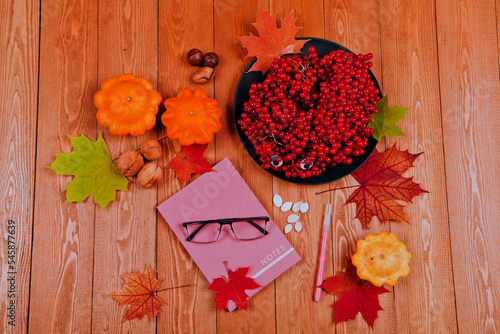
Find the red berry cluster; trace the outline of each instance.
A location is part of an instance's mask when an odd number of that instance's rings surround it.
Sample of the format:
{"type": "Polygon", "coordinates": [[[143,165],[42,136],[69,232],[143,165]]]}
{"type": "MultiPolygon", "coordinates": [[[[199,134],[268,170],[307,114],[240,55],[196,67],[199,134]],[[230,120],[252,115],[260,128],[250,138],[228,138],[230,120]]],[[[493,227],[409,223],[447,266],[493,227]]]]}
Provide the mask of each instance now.
{"type": "Polygon", "coordinates": [[[339,163],[352,164],[352,156],[363,155],[368,144],[368,137],[373,133],[373,129],[367,127],[371,114],[379,112],[374,106],[379,100],[380,91],[376,88],[369,73],[371,54],[357,55],[339,50],[333,51],[319,59],[315,49],[312,45],[308,50],[309,54],[302,57],[296,55],[274,59],[263,83],[252,84],[249,93],[249,100],[243,103],[243,111],[238,123],[244,133],[252,143],[261,163],[262,168],[285,172],[286,177],[307,177],[319,175],[329,166],[335,166],[339,163]]]}

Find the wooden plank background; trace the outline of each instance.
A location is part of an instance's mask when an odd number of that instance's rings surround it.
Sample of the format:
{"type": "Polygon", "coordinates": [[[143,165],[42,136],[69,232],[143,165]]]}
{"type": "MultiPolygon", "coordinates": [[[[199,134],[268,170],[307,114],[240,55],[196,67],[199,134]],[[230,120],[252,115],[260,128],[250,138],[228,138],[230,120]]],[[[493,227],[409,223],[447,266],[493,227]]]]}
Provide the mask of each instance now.
{"type": "Polygon", "coordinates": [[[247,333],[456,333],[495,333],[500,331],[500,239],[499,218],[500,112],[500,2],[493,0],[377,0],[355,1],[341,0],[306,2],[295,0],[151,0],[145,1],[7,0],[0,2],[0,142],[4,152],[0,161],[1,229],[0,248],[0,333],[247,333]],[[198,87],[189,79],[195,70],[184,61],[189,48],[218,52],[221,61],[212,80],[201,87],[220,103],[223,127],[204,154],[212,165],[228,157],[282,230],[286,224],[286,215],[271,204],[275,193],[290,201],[306,200],[312,208],[302,218],[303,232],[286,235],[302,260],[249,300],[249,311],[217,312],[207,281],[155,208],[183,187],[172,170],[164,168],[181,146],[169,140],[161,141],[165,154],[157,163],[164,169],[165,179],[154,189],[143,189],[132,181],[127,192],[117,192],[117,200],[102,211],[90,198],[82,203],[65,203],[65,186],[72,177],[58,176],[48,168],[57,153],[71,151],[69,136],[85,135],[94,140],[102,133],[114,158],[145,140],[166,134],[158,117],[158,126],[141,137],[116,137],[96,122],[93,97],[105,79],[129,72],[148,78],[165,99],[175,95],[183,86],[198,87]],[[395,144],[399,149],[422,153],[410,174],[430,193],[419,196],[405,210],[411,224],[372,222],[371,230],[364,230],[355,217],[354,205],[343,206],[352,189],[344,189],[315,196],[317,191],[357,184],[351,177],[319,186],[298,186],[272,177],[253,162],[237,138],[232,115],[232,103],[237,81],[249,60],[237,37],[257,32],[252,25],[259,7],[277,14],[278,21],[293,9],[300,27],[299,36],[327,38],[359,53],[373,53],[373,71],[391,104],[412,108],[398,125],[407,136],[384,140],[377,147],[381,151],[395,144]],[[324,206],[328,202],[334,206],[332,231],[328,250],[325,278],[345,269],[346,258],[355,252],[355,241],[369,233],[393,231],[412,253],[411,274],[380,297],[382,308],[373,331],[361,317],[336,325],[332,306],[337,297],[324,293],[319,303],[312,302],[324,206]],[[121,322],[126,310],[107,295],[123,286],[122,275],[135,269],[143,271],[146,263],[154,267],[165,288],[193,283],[191,287],[160,292],[167,305],[162,308],[154,324],[147,319],[121,322]],[[16,221],[15,327],[9,324],[8,221],[16,221]]]}

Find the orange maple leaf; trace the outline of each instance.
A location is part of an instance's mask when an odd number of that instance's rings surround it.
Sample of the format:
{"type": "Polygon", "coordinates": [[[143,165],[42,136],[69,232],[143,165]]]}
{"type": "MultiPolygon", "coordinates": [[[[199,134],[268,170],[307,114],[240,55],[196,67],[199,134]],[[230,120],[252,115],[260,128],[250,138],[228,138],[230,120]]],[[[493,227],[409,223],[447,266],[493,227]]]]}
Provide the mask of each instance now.
{"type": "Polygon", "coordinates": [[[356,216],[362,223],[367,230],[372,219],[375,215],[383,222],[390,220],[403,221],[408,222],[403,211],[404,206],[396,201],[402,201],[411,202],[412,198],[422,193],[429,192],[422,189],[419,184],[413,182],[413,178],[406,178],[401,175],[412,166],[415,159],[423,153],[412,154],[407,151],[400,151],[394,146],[382,153],[375,150],[368,160],[351,175],[360,183],[360,187],[353,192],[345,204],[356,203],[356,216]]]}
{"type": "Polygon", "coordinates": [[[295,35],[301,27],[295,26],[295,19],[293,11],[288,14],[285,18],[281,20],[281,26],[278,30],[276,23],[275,15],[271,15],[260,9],[257,15],[257,20],[254,24],[259,34],[259,38],[251,34],[248,36],[238,37],[241,41],[248,52],[247,57],[257,57],[256,63],[251,67],[249,71],[261,71],[264,73],[268,70],[274,58],[278,58],[283,55],[289,53],[298,53],[308,40],[296,40],[295,35]]]}
{"type": "Polygon", "coordinates": [[[198,174],[202,174],[213,170],[207,160],[203,155],[204,151],[206,150],[208,145],[193,144],[188,146],[182,146],[181,149],[172,160],[168,163],[167,168],[171,168],[175,170],[176,176],[182,183],[186,183],[192,173],[198,174]]]}
{"type": "Polygon", "coordinates": [[[146,314],[148,315],[152,322],[154,322],[161,305],[165,305],[165,302],[161,298],[156,295],[161,281],[156,278],[156,272],[153,271],[149,265],[147,265],[143,274],[136,270],[132,273],[125,274],[122,276],[125,283],[124,287],[109,295],[123,305],[129,304],[130,306],[125,315],[123,322],[137,318],[141,319],[146,314]]]}

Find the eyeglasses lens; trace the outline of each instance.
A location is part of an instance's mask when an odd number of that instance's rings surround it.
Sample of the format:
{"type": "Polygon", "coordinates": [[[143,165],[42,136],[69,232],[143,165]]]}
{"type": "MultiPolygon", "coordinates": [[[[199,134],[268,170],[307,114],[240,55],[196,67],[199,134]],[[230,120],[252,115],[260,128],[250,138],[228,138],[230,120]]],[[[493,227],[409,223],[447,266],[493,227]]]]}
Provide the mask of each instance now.
{"type": "Polygon", "coordinates": [[[236,221],[232,223],[232,226],[234,233],[238,239],[243,240],[249,240],[256,239],[261,237],[265,234],[266,228],[266,220],[260,219],[261,220],[241,221],[236,221]]]}
{"type": "Polygon", "coordinates": [[[192,237],[191,241],[199,243],[207,243],[216,241],[218,238],[220,225],[216,223],[210,223],[204,225],[193,237],[192,234],[196,232],[203,224],[191,224],[187,225],[187,229],[188,235],[192,237]]]}

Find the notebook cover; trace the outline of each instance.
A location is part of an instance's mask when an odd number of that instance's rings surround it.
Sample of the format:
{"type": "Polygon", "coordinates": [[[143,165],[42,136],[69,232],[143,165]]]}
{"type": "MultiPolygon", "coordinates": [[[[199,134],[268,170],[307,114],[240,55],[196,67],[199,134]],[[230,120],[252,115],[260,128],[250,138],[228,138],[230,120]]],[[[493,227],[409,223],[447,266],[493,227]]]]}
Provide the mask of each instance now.
{"type": "MultiPolygon", "coordinates": [[[[159,211],[210,283],[215,279],[221,276],[227,277],[228,273],[224,262],[227,261],[227,267],[234,271],[239,267],[250,267],[248,276],[254,278],[256,282],[263,287],[272,281],[301,259],[273,220],[269,220],[267,227],[269,234],[257,239],[249,241],[244,241],[236,239],[230,230],[229,226],[224,226],[218,240],[208,244],[200,244],[187,241],[187,233],[182,223],[188,221],[241,217],[270,216],[244,181],[230,161],[226,158],[213,167],[214,172],[205,173],[183,189],[158,206],[159,211]]],[[[227,308],[231,311],[237,307],[231,301],[227,308]]],[[[247,291],[250,297],[262,288],[247,291]]]]}

